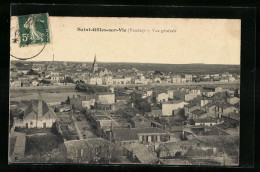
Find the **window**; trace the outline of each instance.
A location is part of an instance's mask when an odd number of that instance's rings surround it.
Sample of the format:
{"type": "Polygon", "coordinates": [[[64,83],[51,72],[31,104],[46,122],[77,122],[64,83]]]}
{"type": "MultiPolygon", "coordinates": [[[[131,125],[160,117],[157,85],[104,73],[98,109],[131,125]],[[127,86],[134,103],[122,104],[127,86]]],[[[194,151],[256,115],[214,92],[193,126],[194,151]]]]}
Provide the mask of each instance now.
{"type": "Polygon", "coordinates": [[[80,154],[82,158],[83,156],[83,150],[82,148],[80,153],[82,154],[80,154]]]}
{"type": "Polygon", "coordinates": [[[99,152],[99,148],[97,147],[96,147],[94,148],[95,152],[96,156],[99,152]]]}
{"type": "Polygon", "coordinates": [[[33,125],[33,122],[30,122],[30,125],[33,125]]]}

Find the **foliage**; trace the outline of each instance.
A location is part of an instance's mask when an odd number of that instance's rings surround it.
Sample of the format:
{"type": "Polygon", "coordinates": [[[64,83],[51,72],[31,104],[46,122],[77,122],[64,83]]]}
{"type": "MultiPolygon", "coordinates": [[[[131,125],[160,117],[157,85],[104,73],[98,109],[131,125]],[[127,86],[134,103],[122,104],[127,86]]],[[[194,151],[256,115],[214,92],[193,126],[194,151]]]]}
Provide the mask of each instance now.
{"type": "Polygon", "coordinates": [[[64,82],[69,83],[74,83],[74,81],[71,77],[67,76],[64,80],[64,82]]]}
{"type": "Polygon", "coordinates": [[[168,120],[163,117],[159,119],[159,122],[164,125],[167,125],[168,124],[168,120]]]}
{"type": "Polygon", "coordinates": [[[190,119],[189,122],[190,125],[195,125],[195,121],[192,119],[190,119]]]}
{"type": "Polygon", "coordinates": [[[28,71],[27,75],[36,75],[40,76],[40,74],[38,72],[31,69],[31,70],[28,71]]]}
{"type": "Polygon", "coordinates": [[[18,62],[14,65],[17,67],[23,67],[25,65],[23,63],[19,62],[18,62]]]}
{"type": "Polygon", "coordinates": [[[181,151],[180,153],[179,151],[175,153],[175,157],[180,157],[181,155],[181,151]]]}
{"type": "Polygon", "coordinates": [[[208,139],[207,142],[212,146],[216,147],[219,152],[221,152],[225,153],[229,156],[238,156],[239,154],[239,136],[221,135],[222,136],[217,136],[213,138],[208,139]]]}
{"type": "Polygon", "coordinates": [[[52,150],[56,148],[58,148],[59,144],[60,144],[64,141],[61,138],[53,134],[45,134],[47,135],[39,136],[35,136],[27,137],[26,140],[26,147],[25,151],[26,155],[35,155],[41,153],[45,153],[52,150]]]}
{"type": "Polygon", "coordinates": [[[45,84],[51,84],[51,81],[45,80],[41,80],[40,83],[45,84]]]}
{"type": "Polygon", "coordinates": [[[201,157],[206,156],[212,156],[213,154],[213,150],[211,149],[206,150],[200,149],[189,149],[185,154],[185,156],[203,156],[201,157]]]}
{"type": "Polygon", "coordinates": [[[135,103],[135,107],[143,114],[146,112],[151,112],[151,103],[150,105],[147,101],[143,100],[136,100],[135,103]]]}
{"type": "Polygon", "coordinates": [[[213,97],[213,102],[221,102],[226,103],[226,98],[227,100],[228,96],[227,92],[222,92],[224,93],[217,93],[214,95],[213,95],[212,99],[213,97]]]}
{"type": "Polygon", "coordinates": [[[161,71],[155,70],[154,75],[163,75],[163,73],[161,71]]]}
{"type": "Polygon", "coordinates": [[[66,104],[70,104],[70,97],[68,95],[66,102],[66,104]]]}

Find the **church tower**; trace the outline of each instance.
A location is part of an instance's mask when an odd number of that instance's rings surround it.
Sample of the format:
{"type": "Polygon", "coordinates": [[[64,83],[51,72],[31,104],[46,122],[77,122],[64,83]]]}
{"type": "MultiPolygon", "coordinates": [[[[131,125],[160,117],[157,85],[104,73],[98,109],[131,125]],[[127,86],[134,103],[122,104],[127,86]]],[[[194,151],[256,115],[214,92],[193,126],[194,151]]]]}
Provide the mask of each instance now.
{"type": "Polygon", "coordinates": [[[94,61],[92,67],[92,73],[94,73],[98,71],[98,66],[96,60],[96,56],[95,54],[94,61]]]}

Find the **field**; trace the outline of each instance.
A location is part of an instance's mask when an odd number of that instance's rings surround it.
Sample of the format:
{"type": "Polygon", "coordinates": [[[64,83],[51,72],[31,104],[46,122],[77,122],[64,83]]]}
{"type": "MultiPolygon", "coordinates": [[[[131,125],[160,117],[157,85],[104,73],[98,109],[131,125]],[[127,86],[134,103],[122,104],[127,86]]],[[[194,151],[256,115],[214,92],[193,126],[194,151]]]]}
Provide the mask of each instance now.
{"type": "Polygon", "coordinates": [[[218,73],[223,73],[223,71],[231,73],[234,73],[239,74],[240,72],[240,66],[238,65],[229,65],[209,64],[159,64],[139,63],[100,63],[99,61],[100,66],[104,66],[109,70],[113,71],[116,69],[130,69],[135,68],[142,71],[155,70],[165,72],[169,72],[179,74],[186,73],[195,74],[200,73],[205,74],[205,73],[209,74],[218,73]]]}
{"type": "Polygon", "coordinates": [[[38,99],[38,91],[40,91],[43,99],[44,100],[48,103],[52,103],[61,102],[66,100],[68,96],[72,97],[74,94],[74,96],[81,95],[85,95],[87,94],[83,92],[79,92],[74,89],[74,86],[73,88],[69,88],[63,89],[65,88],[55,89],[38,89],[28,90],[30,89],[22,90],[10,90],[10,101],[16,101],[25,100],[38,99]]]}
{"type": "MultiPolygon", "coordinates": [[[[120,70],[125,69],[130,69],[135,68],[142,71],[154,70],[165,72],[169,72],[177,74],[181,74],[185,73],[196,74],[198,73],[205,74],[205,73],[210,74],[228,72],[234,74],[239,74],[240,72],[240,65],[232,65],[212,64],[204,64],[200,63],[186,64],[163,64],[143,63],[125,63],[105,62],[98,62],[99,67],[107,68],[107,69],[112,71],[112,72],[118,69],[120,70]]],[[[91,68],[92,62],[67,62],[68,65],[72,63],[76,64],[76,63],[80,64],[84,63],[87,64],[88,68],[91,68]]],[[[12,64],[19,62],[14,60],[15,61],[11,61],[12,64]]],[[[36,63],[44,63],[42,62],[33,62],[36,63]]],[[[58,62],[56,63],[62,63],[62,61],[58,62]]]]}
{"type": "Polygon", "coordinates": [[[20,132],[26,133],[26,135],[25,156],[21,159],[20,158],[20,162],[31,163],[46,163],[65,162],[67,161],[66,157],[64,153],[60,151],[60,148],[63,147],[63,139],[58,136],[57,135],[54,130],[50,129],[18,129],[17,127],[17,131],[20,132]]]}

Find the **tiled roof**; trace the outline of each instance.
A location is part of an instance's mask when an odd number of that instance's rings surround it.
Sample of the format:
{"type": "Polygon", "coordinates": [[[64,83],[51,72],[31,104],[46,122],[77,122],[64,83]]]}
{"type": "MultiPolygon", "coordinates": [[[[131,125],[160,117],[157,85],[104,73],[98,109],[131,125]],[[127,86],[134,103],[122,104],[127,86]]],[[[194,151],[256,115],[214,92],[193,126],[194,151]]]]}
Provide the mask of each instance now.
{"type": "Polygon", "coordinates": [[[192,165],[190,162],[184,159],[161,159],[161,162],[166,165],[192,165]]]}
{"type": "MultiPolygon", "coordinates": [[[[33,111],[35,114],[38,114],[38,101],[40,100],[31,100],[31,102],[29,106],[25,111],[24,113],[24,117],[28,116],[27,115],[33,111]]],[[[45,101],[42,101],[42,115],[44,116],[49,110],[49,108],[45,101]]]]}
{"type": "Polygon", "coordinates": [[[204,145],[204,143],[198,139],[192,139],[190,140],[175,142],[169,142],[163,143],[159,145],[159,150],[173,150],[181,148],[179,147],[185,147],[185,145],[187,149],[187,146],[193,146],[191,145],[195,146],[199,144],[202,145],[204,145]]]}
{"type": "Polygon", "coordinates": [[[91,138],[89,139],[75,140],[65,141],[64,143],[67,149],[79,149],[90,148],[97,147],[107,145],[113,144],[107,140],[106,140],[102,138],[91,138]]]}
{"type": "Polygon", "coordinates": [[[202,119],[198,118],[200,119],[194,119],[194,122],[197,123],[210,123],[210,122],[214,123],[215,122],[216,124],[217,120],[216,119],[210,118],[200,118],[202,119]]]}
{"type": "Polygon", "coordinates": [[[198,105],[194,103],[190,103],[186,105],[183,105],[188,108],[190,108],[195,106],[198,105]]]}
{"type": "Polygon", "coordinates": [[[191,112],[192,113],[197,115],[201,115],[206,113],[208,113],[204,111],[199,109],[197,109],[191,112]]]}
{"type": "Polygon", "coordinates": [[[129,96],[116,96],[116,100],[129,100],[129,96]]]}
{"type": "Polygon", "coordinates": [[[181,125],[175,125],[171,126],[171,131],[178,132],[179,131],[183,131],[183,126],[181,125]]]}
{"type": "Polygon", "coordinates": [[[98,92],[94,94],[99,95],[111,95],[115,93],[107,92],[98,92]]]}
{"type": "Polygon", "coordinates": [[[240,120],[240,113],[236,113],[232,112],[229,114],[229,117],[236,120],[240,120]]]}
{"type": "Polygon", "coordinates": [[[201,107],[211,107],[216,105],[216,102],[210,102],[208,103],[201,107]]]}
{"type": "Polygon", "coordinates": [[[130,119],[135,122],[141,122],[143,120],[145,122],[149,122],[149,120],[141,116],[136,116],[130,119]]]}
{"type": "Polygon", "coordinates": [[[123,146],[129,151],[134,153],[133,154],[138,158],[138,160],[143,164],[150,164],[154,163],[158,160],[155,153],[150,152],[146,147],[146,146],[143,145],[138,143],[134,143],[136,144],[131,144],[123,146]]]}
{"type": "Polygon", "coordinates": [[[232,105],[227,103],[218,103],[217,105],[220,107],[226,109],[224,108],[232,107],[232,105]]]}
{"type": "Polygon", "coordinates": [[[149,128],[131,128],[133,129],[125,128],[117,128],[113,129],[113,132],[115,136],[115,140],[121,141],[138,140],[138,134],[143,133],[166,133],[166,132],[158,128],[151,127],[149,128]]]}
{"type": "Polygon", "coordinates": [[[158,107],[153,106],[152,105],[151,110],[162,110],[158,107]]]}
{"type": "Polygon", "coordinates": [[[115,135],[115,140],[122,141],[137,140],[138,140],[138,134],[131,129],[127,128],[115,128],[114,130],[113,128],[114,137],[115,135]]]}

